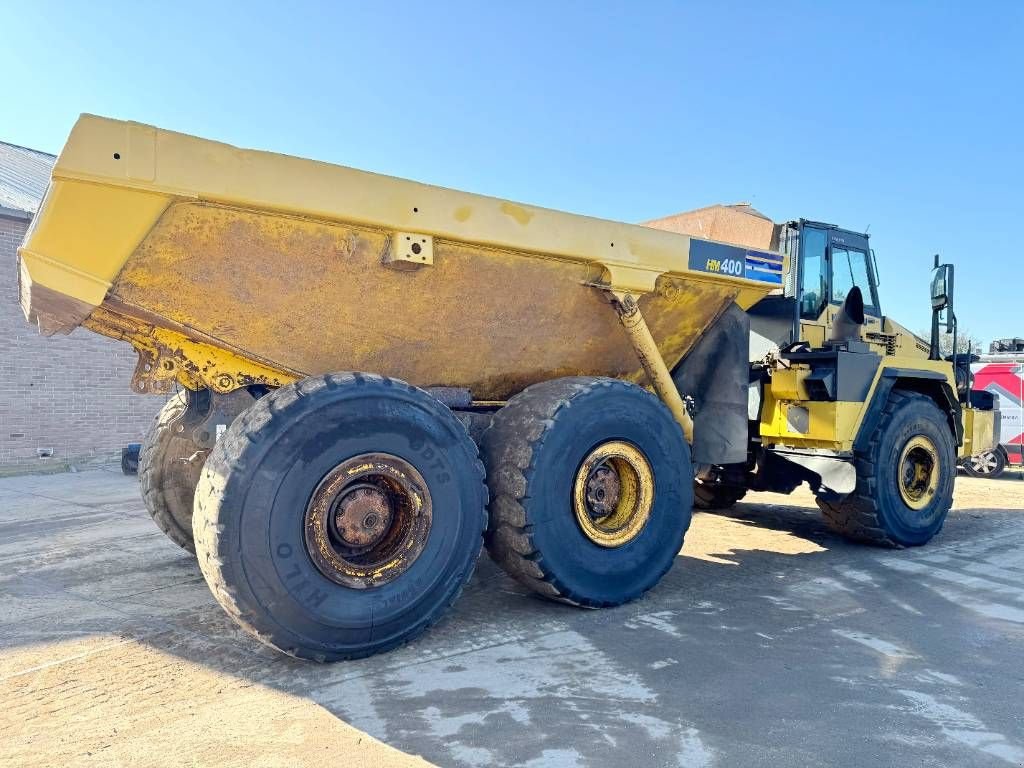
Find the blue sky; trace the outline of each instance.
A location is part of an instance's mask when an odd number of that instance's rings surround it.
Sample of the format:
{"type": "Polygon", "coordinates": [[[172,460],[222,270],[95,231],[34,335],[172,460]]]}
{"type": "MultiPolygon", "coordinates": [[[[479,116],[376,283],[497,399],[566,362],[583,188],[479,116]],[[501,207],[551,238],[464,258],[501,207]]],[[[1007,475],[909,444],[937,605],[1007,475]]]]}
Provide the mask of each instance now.
{"type": "Polygon", "coordinates": [[[1019,242],[1024,172],[1024,2],[692,3],[515,2],[329,3],[60,3],[5,0],[0,6],[6,29],[0,55],[5,94],[0,104],[0,139],[56,153],[80,111],[133,119],[246,146],[294,154],[600,217],[634,222],[717,202],[749,201],[776,220],[804,217],[869,231],[881,265],[883,311],[916,331],[929,325],[927,289],[932,253],[957,264],[957,315],[981,339],[1024,334],[1020,300],[1024,278],[1019,242]]]}

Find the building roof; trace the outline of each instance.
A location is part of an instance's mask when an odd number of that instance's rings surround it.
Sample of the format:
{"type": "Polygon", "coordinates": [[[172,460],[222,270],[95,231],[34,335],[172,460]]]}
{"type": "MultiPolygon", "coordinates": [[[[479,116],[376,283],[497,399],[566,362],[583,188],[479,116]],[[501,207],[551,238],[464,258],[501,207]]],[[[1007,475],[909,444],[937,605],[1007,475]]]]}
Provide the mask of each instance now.
{"type": "Polygon", "coordinates": [[[717,204],[645,222],[644,226],[757,249],[771,249],[776,227],[772,220],[749,204],[742,202],[728,205],[717,204]]]}
{"type": "Polygon", "coordinates": [[[53,155],[0,141],[0,214],[13,215],[20,218],[30,218],[36,212],[48,185],[52,167],[57,159],[53,155]]]}
{"type": "MultiPolygon", "coordinates": [[[[686,216],[723,209],[729,209],[738,213],[744,213],[768,221],[772,221],[769,217],[753,207],[751,203],[747,202],[740,202],[731,204],[715,204],[692,210],[678,213],[652,220],[653,222],[666,221],[674,219],[681,216],[686,216]]],[[[652,222],[644,222],[648,225],[652,222]]]]}

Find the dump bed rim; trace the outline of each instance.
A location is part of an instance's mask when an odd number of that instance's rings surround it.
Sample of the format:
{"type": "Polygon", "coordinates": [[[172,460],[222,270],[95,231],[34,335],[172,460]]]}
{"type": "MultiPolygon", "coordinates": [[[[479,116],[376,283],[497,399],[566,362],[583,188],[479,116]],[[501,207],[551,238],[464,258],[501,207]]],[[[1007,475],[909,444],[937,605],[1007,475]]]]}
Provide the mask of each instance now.
{"type": "MultiPolygon", "coordinates": [[[[122,268],[163,213],[176,202],[195,200],[328,222],[345,222],[392,232],[413,232],[472,245],[594,264],[594,281],[615,290],[640,294],[654,289],[657,278],[664,274],[723,283],[739,290],[736,301],[744,310],[780,285],[690,268],[691,243],[715,241],[449,189],[319,161],[229,145],[140,123],[84,114],[77,121],[53,168],[51,184],[19,254],[22,264],[22,303],[30,320],[51,322],[49,331],[69,332],[100,304],[122,268]],[[94,231],[62,232],[68,213],[55,202],[56,192],[69,189],[96,197],[105,189],[140,209],[94,231]],[[46,310],[59,303],[57,315],[46,310]]],[[[720,244],[746,253],[780,255],[776,252],[720,244]]]]}

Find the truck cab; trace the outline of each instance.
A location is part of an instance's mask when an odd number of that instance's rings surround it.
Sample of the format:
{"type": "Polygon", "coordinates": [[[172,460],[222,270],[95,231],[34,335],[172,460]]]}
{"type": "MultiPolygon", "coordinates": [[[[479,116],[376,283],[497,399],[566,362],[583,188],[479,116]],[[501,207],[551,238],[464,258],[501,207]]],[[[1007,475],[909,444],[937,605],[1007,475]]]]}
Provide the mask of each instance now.
{"type": "MultiPolygon", "coordinates": [[[[832,224],[801,219],[776,225],[772,246],[786,255],[788,269],[782,292],[765,298],[750,310],[752,332],[778,348],[797,341],[808,342],[813,348],[825,344],[835,318],[853,287],[860,288],[864,306],[863,339],[883,356],[897,354],[928,358],[929,344],[883,314],[878,291],[880,281],[876,259],[867,234],[844,229],[832,224]]],[[[753,344],[751,349],[761,349],[764,345],[753,344]]]]}
{"type": "Polygon", "coordinates": [[[883,316],[878,295],[878,275],[867,234],[857,233],[824,223],[802,220],[784,225],[791,248],[795,238],[796,252],[790,254],[793,273],[800,287],[800,305],[795,308],[800,328],[800,337],[818,347],[823,342],[825,329],[831,326],[833,318],[854,286],[860,287],[864,299],[865,333],[877,332],[881,330],[883,316]]]}

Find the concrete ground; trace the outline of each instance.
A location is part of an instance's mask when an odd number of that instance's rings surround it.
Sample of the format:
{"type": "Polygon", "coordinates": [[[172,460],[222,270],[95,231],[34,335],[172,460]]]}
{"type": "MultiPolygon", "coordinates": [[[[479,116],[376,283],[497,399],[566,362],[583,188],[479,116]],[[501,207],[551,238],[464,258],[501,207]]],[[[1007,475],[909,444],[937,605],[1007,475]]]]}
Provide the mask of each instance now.
{"type": "Polygon", "coordinates": [[[751,497],[726,516],[697,515],[678,563],[657,588],[639,602],[608,611],[579,610],[534,599],[484,558],[472,582],[445,621],[409,647],[363,661],[317,666],[275,655],[236,629],[213,601],[192,558],[165,539],[143,511],[136,480],[112,471],[0,479],[0,761],[1,765],[386,766],[436,764],[446,766],[1004,766],[1024,763],[1024,481],[959,479],[956,508],[942,534],[927,548],[892,552],[848,544],[826,531],[808,495],[751,497]]]}

